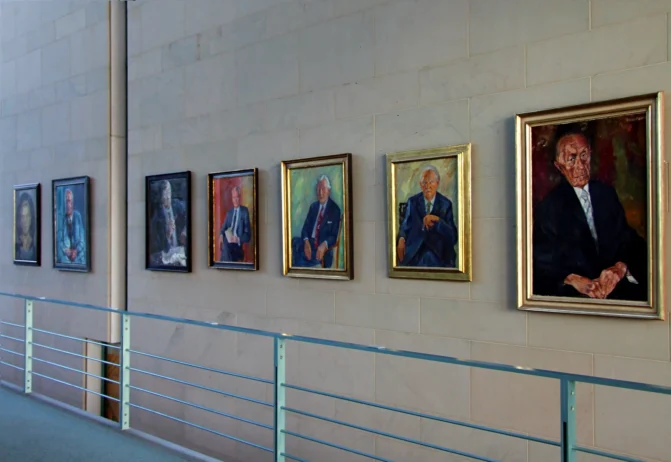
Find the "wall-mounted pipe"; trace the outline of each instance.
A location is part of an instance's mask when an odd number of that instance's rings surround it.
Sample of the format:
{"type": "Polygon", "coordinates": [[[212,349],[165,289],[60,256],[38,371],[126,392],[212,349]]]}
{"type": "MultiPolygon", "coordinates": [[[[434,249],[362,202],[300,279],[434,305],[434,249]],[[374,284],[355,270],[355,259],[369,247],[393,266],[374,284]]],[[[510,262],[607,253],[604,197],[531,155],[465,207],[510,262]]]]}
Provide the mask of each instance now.
{"type": "MultiPolygon", "coordinates": [[[[110,121],[109,136],[109,193],[109,257],[110,261],[109,279],[110,307],[121,310],[127,309],[127,205],[128,201],[127,174],[127,158],[128,154],[127,143],[127,5],[125,1],[111,0],[109,6],[109,67],[110,71],[109,84],[110,91],[109,112],[110,121]]],[[[120,316],[111,316],[109,324],[110,330],[110,341],[116,343],[120,341],[120,316]]]]}

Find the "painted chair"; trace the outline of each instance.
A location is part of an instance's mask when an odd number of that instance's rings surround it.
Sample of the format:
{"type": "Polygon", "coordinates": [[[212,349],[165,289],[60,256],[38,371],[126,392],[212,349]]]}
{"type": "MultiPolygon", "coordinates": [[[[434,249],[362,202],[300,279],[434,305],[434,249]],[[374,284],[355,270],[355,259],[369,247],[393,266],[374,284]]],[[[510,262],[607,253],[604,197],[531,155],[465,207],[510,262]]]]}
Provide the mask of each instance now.
{"type": "MultiPolygon", "coordinates": [[[[328,251],[334,251],[334,257],[335,268],[339,268],[340,254],[339,250],[342,234],[343,227],[344,215],[341,215],[340,223],[339,227],[338,236],[336,241],[334,245],[329,248],[328,251]]],[[[321,264],[323,269],[325,264],[323,258],[321,264]]]]}

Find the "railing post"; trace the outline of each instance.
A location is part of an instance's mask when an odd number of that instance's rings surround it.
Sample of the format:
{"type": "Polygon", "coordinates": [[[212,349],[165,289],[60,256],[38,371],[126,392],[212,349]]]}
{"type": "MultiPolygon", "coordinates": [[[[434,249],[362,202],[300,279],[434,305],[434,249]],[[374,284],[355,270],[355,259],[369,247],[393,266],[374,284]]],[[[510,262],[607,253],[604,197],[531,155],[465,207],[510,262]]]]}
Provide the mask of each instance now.
{"type": "Polygon", "coordinates": [[[286,348],[284,338],[275,337],[274,342],[274,363],[275,367],[274,386],[275,436],[275,442],[274,446],[275,452],[275,462],[285,462],[285,435],[283,432],[285,428],[285,412],[283,408],[285,405],[285,388],[283,385],[285,381],[286,348]]]}
{"type": "Polygon", "coordinates": [[[576,453],[575,449],[576,443],[576,384],[574,380],[561,379],[561,414],[562,418],[561,425],[561,462],[576,462],[576,453]]]}
{"type": "Polygon", "coordinates": [[[32,392],[32,380],[33,358],[33,301],[26,299],[24,303],[24,324],[25,328],[24,339],[24,393],[28,394],[32,392]]]}
{"type": "Polygon", "coordinates": [[[130,358],[131,354],[130,349],[131,336],[130,323],[130,314],[122,313],[121,331],[120,360],[120,386],[119,399],[120,425],[122,430],[127,430],[130,426],[130,358]]]}

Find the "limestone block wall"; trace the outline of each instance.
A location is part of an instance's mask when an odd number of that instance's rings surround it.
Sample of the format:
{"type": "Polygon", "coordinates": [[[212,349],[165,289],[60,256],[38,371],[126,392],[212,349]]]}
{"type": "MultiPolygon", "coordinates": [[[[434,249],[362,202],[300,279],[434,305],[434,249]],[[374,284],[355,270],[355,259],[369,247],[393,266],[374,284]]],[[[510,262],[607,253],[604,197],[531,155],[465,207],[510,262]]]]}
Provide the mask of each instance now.
{"type": "MultiPolygon", "coordinates": [[[[671,89],[668,20],[671,2],[663,0],[503,0],[143,0],[129,5],[130,208],[130,308],[233,324],[476,359],[671,385],[669,323],[517,312],[515,308],[515,172],[514,115],[518,113],[671,89]],[[469,142],[473,144],[473,282],[465,283],[394,280],[387,278],[384,153],[469,142]],[[353,152],[355,278],[351,283],[288,279],[281,276],[280,160],[345,152],[353,152]],[[253,167],[260,168],[260,272],[252,274],[215,271],[206,268],[206,173],[253,167]],[[144,272],[144,175],[190,169],[194,175],[194,270],[191,275],[144,272]]],[[[329,349],[296,347],[289,352],[292,382],[347,395],[547,437],[559,437],[559,384],[494,372],[445,367],[329,349]]],[[[664,423],[671,410],[669,399],[582,385],[578,390],[578,441],[659,461],[671,461],[671,449],[664,423]]],[[[548,461],[558,456],[558,451],[526,442],[301,395],[292,395],[293,404],[315,412],[508,461],[548,461]]],[[[241,337],[178,330],[136,340],[148,348],[267,376],[271,370],[269,342],[241,337]]],[[[294,428],[394,460],[462,460],[306,419],[291,419],[294,428]]],[[[188,432],[189,444],[211,452],[251,460],[265,460],[259,451],[225,443],[215,446],[212,437],[188,432]]],[[[313,460],[364,460],[352,455],[291,439],[294,454],[313,460]]],[[[273,441],[263,430],[226,422],[219,427],[268,445],[273,441]]],[[[267,418],[263,411],[238,402],[229,407],[267,418]]],[[[270,390],[258,389],[259,395],[272,399],[270,390]]],[[[185,411],[188,417],[201,418],[197,412],[185,411]]],[[[222,403],[208,395],[203,402],[222,403]]],[[[163,429],[178,436],[178,427],[163,429]]]]}
{"type": "MultiPolygon", "coordinates": [[[[129,3],[129,309],[292,333],[519,365],[671,385],[670,321],[636,321],[515,311],[515,177],[514,114],[671,89],[670,0],[139,0],[129,3]],[[473,144],[473,282],[467,283],[391,280],[386,276],[385,153],[469,142],[473,144]],[[348,282],[285,279],[281,274],[280,160],[346,152],[353,153],[355,280],[348,282]],[[206,176],[207,172],[259,167],[261,263],[257,273],[223,272],[206,268],[206,176]],[[193,272],[187,275],[144,271],[144,175],[184,170],[193,171],[193,272]]],[[[66,166],[87,165],[99,191],[107,177],[105,153],[88,145],[106,134],[96,114],[104,87],[69,96],[71,139],[58,142],[54,123],[47,124],[47,143],[54,142],[52,166],[26,165],[45,142],[41,89],[86,75],[84,88],[99,67],[94,17],[98,7],[75,1],[66,8],[40,4],[38,17],[20,14],[16,27],[5,23],[6,11],[24,11],[2,5],[2,188],[34,179],[36,167],[45,169],[44,183],[66,166]],[[56,34],[76,27],[63,18],[84,9],[84,28],[71,36],[69,76],[60,59],[44,65],[41,58],[59,53],[56,34]],[[54,20],[53,52],[39,51],[41,75],[49,68],[48,83],[28,72],[38,67],[32,46],[50,28],[37,26],[54,20]],[[60,162],[77,151],[84,163],[60,162]]],[[[559,385],[551,381],[311,347],[289,346],[290,382],[359,398],[555,439],[559,437],[559,385]]],[[[624,452],[655,462],[671,462],[667,425],[671,402],[666,398],[589,386],[578,387],[578,437],[580,444],[624,452]]],[[[558,451],[532,443],[291,392],[289,406],[505,461],[543,462],[558,459],[558,451]]],[[[133,348],[271,379],[273,346],[266,340],[185,327],[134,322],[133,348]]],[[[1,286],[103,304],[106,296],[105,247],[97,248],[92,275],[63,275],[47,267],[31,270],[11,266],[10,246],[4,246],[1,286]]],[[[394,460],[428,461],[460,459],[323,423],[291,418],[288,423],[292,429],[394,460]]],[[[131,425],[227,460],[270,460],[262,451],[137,411],[131,425]]],[[[133,402],[270,447],[273,438],[269,431],[133,392],[133,402]]],[[[134,374],[134,384],[270,424],[273,412],[264,407],[134,374]]],[[[137,358],[136,366],[266,401],[273,399],[270,387],[137,358]]],[[[353,461],[365,459],[290,438],[288,451],[307,460],[353,461]]],[[[10,242],[7,220],[0,227],[0,242],[10,242]]],[[[9,195],[0,201],[4,216],[11,216],[9,195]]],[[[96,230],[96,246],[105,240],[105,227],[96,230]]],[[[105,222],[106,213],[93,219],[97,226],[105,222]]]]}
{"type": "MultiPolygon", "coordinates": [[[[60,0],[30,2],[0,1],[0,185],[0,241],[5,242],[0,247],[0,291],[107,305],[107,227],[108,39],[107,3],[98,1],[77,1],[60,0]],[[86,274],[53,270],[52,211],[51,180],[83,175],[91,176],[92,233],[93,272],[86,274]],[[13,266],[13,209],[12,186],[25,183],[41,183],[42,191],[42,264],[40,268],[13,266]]],[[[105,340],[107,336],[107,315],[75,312],[67,308],[35,303],[35,325],[61,333],[105,340]]],[[[82,392],[36,377],[35,390],[79,406],[82,402],[82,392]]],[[[81,354],[83,350],[77,342],[37,334],[34,341],[81,354]]],[[[35,362],[36,371],[81,385],[81,376],[35,362]]],[[[35,355],[44,359],[62,361],[69,367],[82,369],[81,359],[35,348],[35,355]]],[[[0,311],[23,323],[23,304],[0,296],[0,311]]],[[[3,378],[24,381],[12,369],[3,368],[3,378]]],[[[15,328],[1,328],[5,334],[23,337],[15,328]]],[[[6,347],[15,348],[15,343],[3,342],[6,347]]],[[[16,359],[4,354],[3,359],[16,359]]]]}

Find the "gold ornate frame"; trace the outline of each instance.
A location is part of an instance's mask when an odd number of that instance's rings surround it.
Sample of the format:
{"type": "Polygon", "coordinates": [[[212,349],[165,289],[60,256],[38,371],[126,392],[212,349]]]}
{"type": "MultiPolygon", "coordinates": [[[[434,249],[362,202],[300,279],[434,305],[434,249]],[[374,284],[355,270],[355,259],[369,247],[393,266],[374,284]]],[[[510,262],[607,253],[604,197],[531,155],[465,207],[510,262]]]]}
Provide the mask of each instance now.
{"type": "MultiPolygon", "coordinates": [[[[286,161],[281,161],[282,213],[283,243],[283,274],[290,277],[341,280],[351,280],[353,276],[353,241],[352,218],[351,153],[341,154],[286,161]],[[290,204],[291,192],[290,171],[295,169],[309,168],[340,165],[343,171],[343,207],[340,234],[344,236],[344,269],[340,270],[321,268],[305,268],[292,266],[292,249],[291,208],[290,204]]],[[[339,240],[341,246],[343,241],[342,236],[339,240]]]]}
{"type": "Polygon", "coordinates": [[[259,249],[258,216],[259,212],[258,199],[258,172],[257,168],[222,172],[209,173],[207,179],[208,222],[207,226],[208,232],[208,265],[210,268],[245,271],[256,271],[259,267],[259,249]],[[252,238],[254,241],[254,259],[253,263],[224,262],[214,259],[216,254],[215,249],[216,243],[214,239],[214,194],[213,183],[215,179],[224,178],[240,177],[243,176],[253,176],[253,197],[252,202],[254,211],[251,222],[252,230],[252,238]]]}
{"type": "Polygon", "coordinates": [[[516,115],[517,227],[517,255],[518,277],[517,289],[518,309],[522,310],[652,319],[664,319],[664,205],[663,156],[664,151],[663,136],[664,124],[663,111],[664,105],[663,92],[652,94],[524,114],[516,115]],[[533,127],[554,124],[595,120],[631,114],[645,114],[647,130],[647,162],[649,166],[647,177],[647,213],[649,218],[647,234],[649,284],[648,285],[648,302],[612,300],[595,300],[579,298],[533,295],[532,290],[533,285],[532,256],[532,172],[531,168],[532,156],[531,136],[533,127]]]}
{"type": "Polygon", "coordinates": [[[429,149],[400,152],[387,154],[387,187],[388,193],[387,206],[388,228],[388,272],[390,278],[401,278],[439,280],[470,281],[472,277],[471,222],[471,144],[451,146],[429,149]],[[397,265],[397,252],[395,243],[396,227],[398,220],[398,214],[396,208],[396,193],[395,182],[396,164],[443,158],[456,157],[458,162],[457,185],[458,196],[457,198],[459,214],[456,220],[458,235],[458,260],[455,268],[417,268],[397,265]]]}

